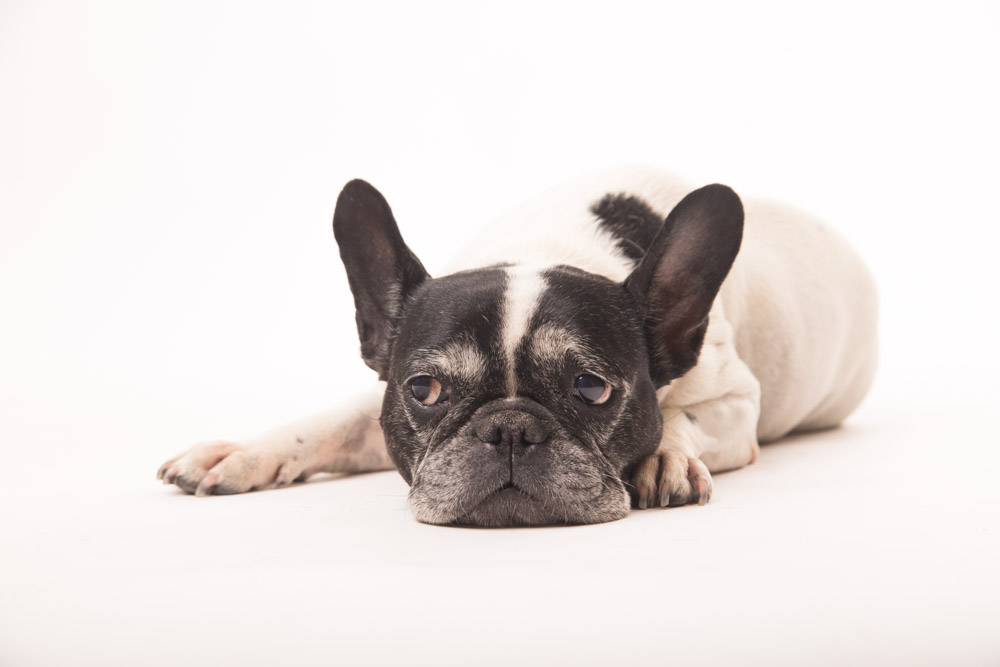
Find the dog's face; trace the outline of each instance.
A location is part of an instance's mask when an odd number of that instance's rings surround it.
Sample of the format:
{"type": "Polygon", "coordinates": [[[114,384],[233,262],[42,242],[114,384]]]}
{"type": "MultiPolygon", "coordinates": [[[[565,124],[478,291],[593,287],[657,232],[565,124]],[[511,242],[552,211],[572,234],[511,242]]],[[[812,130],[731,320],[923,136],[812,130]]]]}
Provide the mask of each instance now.
{"type": "Polygon", "coordinates": [[[389,454],[410,486],[410,506],[417,519],[428,523],[494,526],[595,523],[621,518],[630,511],[628,473],[658,447],[663,424],[655,390],[691,369],[698,357],[711,304],[738,250],[742,229],[742,208],[737,197],[725,186],[710,186],[692,194],[677,206],[624,284],[568,266],[529,268],[518,265],[493,266],[432,279],[403,242],[385,199],[367,183],[352,180],[339,197],[333,226],[357,306],[357,320],[364,359],[387,383],[381,419],[389,454]]]}
{"type": "Polygon", "coordinates": [[[627,466],[656,448],[661,425],[654,385],[650,378],[641,322],[616,283],[563,266],[539,272],[495,267],[425,281],[411,296],[392,346],[381,422],[398,468],[411,484],[410,503],[416,517],[427,522],[493,525],[604,522],[628,513],[629,497],[620,477],[627,466]]]}

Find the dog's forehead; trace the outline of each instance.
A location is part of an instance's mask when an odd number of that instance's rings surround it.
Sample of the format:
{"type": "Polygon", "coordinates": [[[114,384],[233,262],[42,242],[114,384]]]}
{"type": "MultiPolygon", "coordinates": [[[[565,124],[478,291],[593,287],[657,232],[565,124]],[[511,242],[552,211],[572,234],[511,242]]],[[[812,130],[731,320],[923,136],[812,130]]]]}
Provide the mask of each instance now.
{"type": "Polygon", "coordinates": [[[399,374],[427,372],[436,369],[471,382],[482,382],[489,376],[495,384],[504,384],[507,395],[516,396],[518,392],[518,377],[529,364],[554,364],[571,355],[587,360],[596,369],[610,370],[609,366],[621,366],[606,358],[627,339],[629,327],[622,322],[629,319],[623,309],[621,290],[615,282],[569,267],[506,265],[463,272],[428,281],[407,308],[397,341],[397,358],[401,364],[399,374]]]}
{"type": "Polygon", "coordinates": [[[441,370],[481,379],[487,368],[491,350],[497,347],[503,320],[505,295],[508,280],[504,267],[491,267],[483,269],[465,271],[426,281],[413,296],[404,311],[403,318],[393,344],[393,373],[398,376],[441,370]]]}
{"type": "Polygon", "coordinates": [[[540,361],[555,360],[568,354],[575,356],[577,360],[591,364],[590,371],[599,371],[608,380],[615,376],[622,380],[634,369],[644,364],[645,338],[637,313],[620,283],[568,266],[555,266],[545,272],[547,289],[540,296],[528,339],[534,358],[540,361]]]}
{"type": "Polygon", "coordinates": [[[409,340],[403,341],[425,347],[440,347],[461,338],[487,342],[495,337],[495,333],[501,325],[508,282],[506,268],[499,266],[457,273],[426,281],[420,288],[406,307],[401,334],[409,340]]]}

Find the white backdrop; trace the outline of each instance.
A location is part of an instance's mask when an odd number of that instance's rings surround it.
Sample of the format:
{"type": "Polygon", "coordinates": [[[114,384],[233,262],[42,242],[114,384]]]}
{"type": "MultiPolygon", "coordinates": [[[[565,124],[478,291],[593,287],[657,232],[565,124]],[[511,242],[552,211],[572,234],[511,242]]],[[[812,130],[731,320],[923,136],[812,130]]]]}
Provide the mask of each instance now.
{"type": "Polygon", "coordinates": [[[0,495],[0,664],[260,663],[288,659],[384,663],[518,659],[545,664],[621,660],[760,663],[943,661],[996,664],[1000,498],[994,480],[1000,441],[989,419],[1000,403],[996,305],[1000,134],[1000,13],[995,2],[903,3],[486,3],[4,2],[0,6],[0,446],[5,463],[0,495]],[[344,181],[363,176],[388,196],[408,242],[432,273],[480,224],[545,188],[590,170],[643,161],[704,181],[783,199],[828,219],[855,243],[881,287],[883,362],[874,393],[846,429],[766,449],[756,467],[719,478],[709,507],[641,513],[612,526],[528,531],[459,531],[418,526],[405,512],[405,484],[392,472],[227,499],[192,499],[156,485],[152,477],[161,461],[197,440],[245,435],[329,405],[372,376],[358,358],[352,304],[330,231],[333,204],[344,181]]]}

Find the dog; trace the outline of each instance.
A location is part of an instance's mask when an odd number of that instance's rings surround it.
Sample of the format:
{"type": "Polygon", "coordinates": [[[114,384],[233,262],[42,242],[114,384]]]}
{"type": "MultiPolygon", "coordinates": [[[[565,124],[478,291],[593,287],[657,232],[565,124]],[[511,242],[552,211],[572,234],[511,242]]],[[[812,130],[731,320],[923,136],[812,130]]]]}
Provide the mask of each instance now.
{"type": "Polygon", "coordinates": [[[386,199],[368,183],[357,179],[345,185],[336,203],[333,228],[355,303],[362,358],[384,384],[378,422],[378,396],[244,443],[218,442],[199,445],[161,465],[157,477],[199,496],[281,487],[318,473],[397,469],[409,486],[409,507],[417,520],[431,524],[492,526],[586,524],[622,519],[632,509],[707,503],[713,493],[712,474],[744,467],[758,459],[759,445],[790,433],[836,427],[858,406],[872,383],[877,361],[877,296],[872,276],[850,246],[827,226],[785,205],[741,198],[730,188],[717,184],[694,189],[669,174],[648,168],[628,168],[597,174],[563,186],[497,220],[463,252],[450,271],[434,279],[405,244],[386,199]]]}

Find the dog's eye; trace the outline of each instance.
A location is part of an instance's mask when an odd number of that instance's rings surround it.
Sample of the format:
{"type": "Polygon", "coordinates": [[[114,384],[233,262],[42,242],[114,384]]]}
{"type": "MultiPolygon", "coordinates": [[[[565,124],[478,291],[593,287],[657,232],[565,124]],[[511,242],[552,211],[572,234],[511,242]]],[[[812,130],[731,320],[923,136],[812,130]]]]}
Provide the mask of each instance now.
{"type": "Polygon", "coordinates": [[[576,378],[575,385],[577,395],[584,402],[588,404],[597,405],[605,403],[610,397],[612,390],[611,385],[604,380],[596,376],[588,374],[584,374],[576,378]]]}
{"type": "Polygon", "coordinates": [[[441,403],[449,399],[450,391],[444,388],[438,380],[430,376],[419,376],[410,381],[411,392],[415,399],[424,405],[429,406],[441,403]]]}

